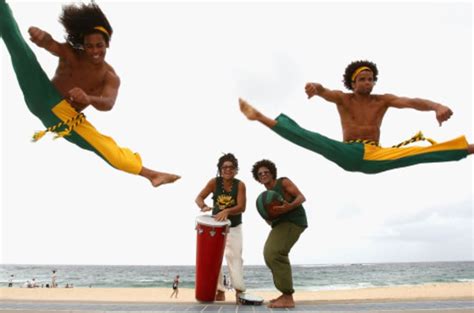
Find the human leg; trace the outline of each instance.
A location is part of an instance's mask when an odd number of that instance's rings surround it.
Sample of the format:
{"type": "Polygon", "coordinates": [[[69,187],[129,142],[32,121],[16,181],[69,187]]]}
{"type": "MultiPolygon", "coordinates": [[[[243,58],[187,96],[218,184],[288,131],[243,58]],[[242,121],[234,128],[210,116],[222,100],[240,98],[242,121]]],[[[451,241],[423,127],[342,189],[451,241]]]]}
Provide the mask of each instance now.
{"type": "Polygon", "coordinates": [[[361,165],[361,170],[365,173],[377,173],[393,169],[424,163],[434,163],[460,160],[471,153],[472,145],[468,144],[464,136],[447,141],[439,143],[435,143],[429,146],[421,146],[399,147],[385,148],[367,145],[364,148],[364,152],[363,161],[361,165]]]}
{"type": "Polygon", "coordinates": [[[286,222],[274,226],[268,237],[264,247],[264,257],[266,265],[271,270],[275,287],[283,294],[281,296],[270,303],[269,307],[294,307],[294,302],[292,296],[293,292],[294,294],[291,266],[290,261],[288,256],[293,246],[297,241],[304,230],[304,228],[293,223],[286,222]]]}
{"type": "Polygon", "coordinates": [[[52,84],[38,62],[33,52],[23,38],[9,6],[2,0],[0,2],[0,34],[9,52],[14,70],[26,103],[30,111],[40,119],[46,127],[56,124],[60,121],[50,112],[51,108],[61,100],[61,96],[52,84]]]}
{"type": "Polygon", "coordinates": [[[243,240],[242,235],[242,224],[235,227],[231,227],[229,232],[227,235],[225,255],[227,264],[229,269],[230,279],[236,292],[236,302],[238,303],[238,298],[241,293],[245,292],[246,289],[243,276],[243,271],[242,244],[243,240]]]}
{"type": "Polygon", "coordinates": [[[253,120],[258,121],[267,126],[271,128],[275,126],[277,122],[275,120],[268,117],[264,115],[249,104],[244,100],[240,98],[239,99],[239,106],[241,111],[249,120],[253,120]]]}

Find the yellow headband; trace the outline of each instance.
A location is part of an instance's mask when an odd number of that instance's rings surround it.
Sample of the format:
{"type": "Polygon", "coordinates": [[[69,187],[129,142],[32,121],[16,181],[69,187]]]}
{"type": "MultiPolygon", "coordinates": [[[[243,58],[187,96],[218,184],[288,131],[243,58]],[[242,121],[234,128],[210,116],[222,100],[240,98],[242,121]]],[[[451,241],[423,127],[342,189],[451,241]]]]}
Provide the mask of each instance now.
{"type": "Polygon", "coordinates": [[[360,66],[362,67],[357,68],[352,75],[351,80],[352,81],[354,81],[358,74],[359,75],[362,71],[367,70],[372,72],[372,71],[369,67],[365,66],[360,66]]]}
{"type": "Polygon", "coordinates": [[[93,27],[95,28],[93,29],[98,30],[104,33],[109,37],[110,37],[110,34],[108,32],[104,27],[100,26],[93,27]]]}

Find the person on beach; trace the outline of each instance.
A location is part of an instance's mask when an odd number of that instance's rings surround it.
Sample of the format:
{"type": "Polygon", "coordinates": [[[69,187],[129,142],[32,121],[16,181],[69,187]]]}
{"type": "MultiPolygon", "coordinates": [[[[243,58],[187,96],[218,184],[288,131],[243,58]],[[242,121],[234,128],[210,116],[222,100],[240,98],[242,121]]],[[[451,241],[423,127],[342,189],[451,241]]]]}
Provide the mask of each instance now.
{"type": "Polygon", "coordinates": [[[57,280],[56,270],[52,270],[51,283],[51,288],[56,288],[57,286],[56,280],[57,280]]]}
{"type": "Polygon", "coordinates": [[[278,217],[270,222],[272,228],[268,236],[264,246],[264,259],[267,266],[271,271],[273,278],[274,285],[282,294],[275,299],[270,300],[268,307],[273,308],[293,308],[295,304],[293,297],[294,290],[293,285],[292,271],[289,256],[290,251],[301,235],[308,226],[305,209],[302,205],[306,200],[304,196],[298,188],[289,178],[285,177],[277,178],[277,170],[276,166],[272,161],[264,159],[255,163],[252,169],[252,173],[255,180],[264,185],[267,190],[273,190],[282,196],[284,200],[283,204],[279,206],[275,206],[274,210],[279,213],[278,217]]]}
{"type": "Polygon", "coordinates": [[[178,275],[177,274],[173,282],[172,287],[173,291],[171,295],[170,294],[170,298],[172,298],[174,294],[176,299],[178,297],[179,289],[179,280],[180,276],[178,275]]]}
{"type": "Polygon", "coordinates": [[[384,115],[389,108],[411,108],[421,111],[434,111],[439,125],[448,120],[453,113],[450,108],[438,103],[426,99],[400,97],[390,94],[377,95],[371,93],[377,79],[378,71],[375,63],[367,61],[355,61],[347,66],[344,75],[344,86],[353,92],[347,93],[337,90],[330,90],[317,83],[306,83],[305,90],[308,97],[319,96],[336,105],[341,121],[344,142],[333,140],[318,133],[309,131],[300,127],[297,123],[283,113],[275,119],[271,119],[260,112],[243,99],[239,99],[240,110],[250,120],[256,120],[267,126],[281,136],[294,143],[321,155],[348,171],[354,171],[371,174],[422,163],[452,161],[459,160],[474,152],[474,145],[467,142],[465,137],[461,136],[450,141],[438,143],[426,137],[420,132],[410,139],[390,148],[383,148],[379,145],[380,129],[384,115]],[[419,140],[428,140],[432,145],[424,147],[419,146],[403,147],[408,144],[419,140]]]}
{"type": "MultiPolygon", "coordinates": [[[[236,292],[236,301],[238,304],[240,294],[246,290],[243,277],[242,238],[242,214],[245,210],[246,206],[246,188],[244,183],[235,177],[238,172],[238,160],[232,153],[228,153],[220,157],[217,164],[218,172],[217,177],[210,179],[206,185],[194,200],[203,213],[211,210],[216,221],[223,221],[229,219],[231,223],[229,232],[227,236],[225,248],[225,255],[230,277],[236,292]],[[212,209],[206,205],[205,200],[212,193],[213,204],[212,209]]],[[[225,301],[225,287],[223,284],[223,273],[221,268],[218,280],[217,291],[215,301],[225,301]]]]}
{"type": "Polygon", "coordinates": [[[37,141],[47,132],[56,132],[56,138],[62,137],[82,148],[95,153],[116,169],[147,178],[154,187],[173,182],[180,178],[176,175],[152,170],[143,166],[140,155],[126,148],[119,147],[113,139],[98,132],[87,120],[82,111],[89,107],[102,111],[110,111],[115,103],[120,85],[120,78],[111,66],[104,61],[113,31],[105,15],[96,3],[64,6],[59,20],[66,30],[67,43],[60,43],[53,39],[51,35],[37,27],[31,26],[28,31],[32,42],[60,59],[54,77],[50,81],[22,36],[9,6],[4,0],[0,0],[0,34],[10,54],[13,66],[27,105],[30,111],[39,118],[47,129],[33,135],[33,141],[37,141]]]}
{"type": "Polygon", "coordinates": [[[11,274],[8,282],[8,287],[13,287],[13,282],[14,276],[15,275],[11,274]]]}

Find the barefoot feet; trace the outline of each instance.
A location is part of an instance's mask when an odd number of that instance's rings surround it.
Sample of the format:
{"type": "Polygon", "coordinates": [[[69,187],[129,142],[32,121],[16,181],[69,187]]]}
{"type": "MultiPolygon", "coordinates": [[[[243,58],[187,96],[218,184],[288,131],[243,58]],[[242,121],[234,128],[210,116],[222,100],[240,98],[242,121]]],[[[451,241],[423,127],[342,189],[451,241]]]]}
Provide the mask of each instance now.
{"type": "Polygon", "coordinates": [[[292,295],[290,295],[284,294],[279,297],[273,300],[272,299],[268,305],[269,308],[294,308],[295,306],[295,304],[292,295]]]}
{"type": "Polygon", "coordinates": [[[216,296],[215,297],[215,301],[225,301],[225,292],[223,291],[217,290],[216,296]]]}
{"type": "Polygon", "coordinates": [[[277,121],[266,116],[252,106],[246,101],[240,98],[239,99],[239,106],[242,113],[250,120],[254,121],[258,121],[267,126],[272,129],[277,123],[277,121]]]}
{"type": "Polygon", "coordinates": [[[180,176],[173,174],[159,172],[143,167],[139,175],[144,177],[146,178],[152,183],[153,187],[158,187],[162,185],[172,183],[181,178],[180,176]]]}
{"type": "Polygon", "coordinates": [[[258,111],[247,102],[244,100],[240,98],[239,99],[239,104],[241,112],[250,120],[257,120],[261,114],[259,111],[258,111]]]}

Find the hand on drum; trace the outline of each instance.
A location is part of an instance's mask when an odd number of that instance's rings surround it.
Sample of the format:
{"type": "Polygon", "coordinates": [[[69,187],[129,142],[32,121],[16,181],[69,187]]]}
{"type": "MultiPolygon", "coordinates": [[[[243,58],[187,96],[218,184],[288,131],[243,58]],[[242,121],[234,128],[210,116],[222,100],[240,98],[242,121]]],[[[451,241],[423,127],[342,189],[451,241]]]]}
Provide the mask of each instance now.
{"type": "Polygon", "coordinates": [[[223,210],[222,210],[217,214],[213,216],[216,221],[223,221],[227,220],[228,214],[229,216],[229,211],[225,209],[223,210]]]}

